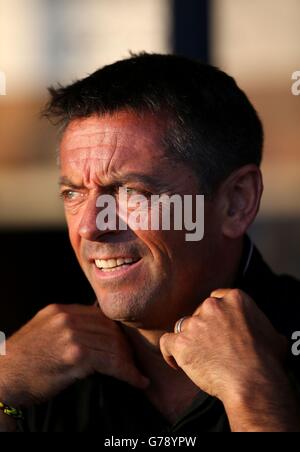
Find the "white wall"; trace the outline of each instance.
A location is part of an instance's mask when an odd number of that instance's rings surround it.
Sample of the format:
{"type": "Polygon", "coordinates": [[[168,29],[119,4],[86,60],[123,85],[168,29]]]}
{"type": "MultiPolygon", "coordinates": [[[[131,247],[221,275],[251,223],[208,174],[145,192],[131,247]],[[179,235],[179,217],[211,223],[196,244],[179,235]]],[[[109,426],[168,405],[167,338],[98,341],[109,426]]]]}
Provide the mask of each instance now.
{"type": "Polygon", "coordinates": [[[170,20],[171,0],[0,0],[0,69],[6,73],[10,92],[16,95],[20,92],[43,92],[45,86],[56,81],[69,82],[75,78],[80,78],[106,64],[127,56],[129,51],[146,51],[166,52],[170,51],[170,20]]]}

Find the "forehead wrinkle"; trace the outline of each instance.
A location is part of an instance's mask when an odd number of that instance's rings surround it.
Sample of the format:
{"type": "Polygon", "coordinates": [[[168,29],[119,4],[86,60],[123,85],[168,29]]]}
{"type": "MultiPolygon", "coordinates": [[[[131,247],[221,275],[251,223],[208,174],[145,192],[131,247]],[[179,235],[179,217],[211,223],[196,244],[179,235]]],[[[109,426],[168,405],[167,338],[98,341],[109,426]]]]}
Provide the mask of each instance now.
{"type": "Polygon", "coordinates": [[[80,150],[88,148],[96,148],[104,146],[109,146],[117,141],[120,136],[122,135],[123,141],[127,139],[134,138],[134,140],[131,140],[131,146],[136,147],[137,144],[145,143],[153,145],[154,143],[153,139],[149,138],[145,136],[138,136],[138,134],[121,131],[117,129],[109,130],[98,132],[85,132],[81,131],[72,133],[72,137],[68,137],[67,142],[68,143],[64,143],[64,149],[67,151],[71,151],[80,150]]]}
{"type": "Polygon", "coordinates": [[[85,185],[88,186],[101,181],[108,180],[110,177],[110,168],[113,162],[116,153],[118,149],[118,135],[113,135],[114,141],[111,140],[110,144],[108,145],[109,151],[106,156],[99,156],[99,151],[98,147],[93,146],[92,148],[85,149],[85,156],[80,155],[78,158],[68,159],[69,164],[75,163],[75,167],[79,162],[79,168],[82,175],[83,180],[85,185]],[[96,156],[92,155],[93,151],[98,154],[96,156]]]}
{"type": "MultiPolygon", "coordinates": [[[[155,157],[153,151],[158,150],[162,150],[159,135],[153,133],[150,137],[146,134],[153,131],[153,127],[143,127],[145,133],[141,133],[140,126],[133,125],[132,131],[128,131],[128,127],[108,127],[104,130],[99,130],[99,123],[93,127],[69,129],[61,143],[62,159],[66,165],[71,165],[77,171],[77,176],[89,183],[103,183],[108,179],[116,179],[117,174],[121,175],[123,171],[124,166],[131,161],[135,161],[136,157],[135,152],[147,148],[157,162],[157,156],[155,157]],[[135,151],[132,159],[128,158],[131,151],[135,151]]],[[[162,161],[164,160],[161,154],[162,161]]]]}
{"type": "Polygon", "coordinates": [[[128,159],[128,155],[124,157],[123,153],[145,149],[145,145],[143,142],[151,143],[151,151],[158,148],[154,144],[154,140],[146,139],[144,137],[140,137],[134,134],[126,134],[116,133],[112,135],[103,132],[98,134],[94,138],[89,135],[86,136],[87,140],[86,142],[78,146],[78,141],[68,143],[68,140],[62,148],[63,151],[68,153],[67,160],[70,164],[75,163],[81,163],[85,160],[89,160],[91,162],[96,162],[97,160],[105,165],[104,172],[110,171],[111,167],[115,160],[119,161],[123,163],[124,158],[128,159]],[[135,138],[128,143],[127,137],[135,138]],[[108,141],[106,138],[108,135],[108,141]],[[76,147],[73,147],[75,143],[76,147]]]}

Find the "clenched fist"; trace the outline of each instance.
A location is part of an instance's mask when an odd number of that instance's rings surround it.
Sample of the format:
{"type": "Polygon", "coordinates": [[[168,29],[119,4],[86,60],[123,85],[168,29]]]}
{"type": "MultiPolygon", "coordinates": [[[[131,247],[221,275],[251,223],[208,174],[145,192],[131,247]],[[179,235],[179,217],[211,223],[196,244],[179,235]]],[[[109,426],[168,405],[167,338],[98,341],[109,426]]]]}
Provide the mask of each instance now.
{"type": "Polygon", "coordinates": [[[104,316],[100,309],[94,306],[72,305],[50,305],[41,311],[26,325],[7,341],[7,356],[1,357],[0,376],[0,399],[13,406],[26,406],[49,399],[74,382],[96,372],[112,376],[125,381],[139,388],[145,388],[148,380],[139,372],[134,363],[130,347],[119,325],[104,316]]]}
{"type": "Polygon", "coordinates": [[[221,289],[213,292],[209,298],[204,301],[191,317],[184,319],[181,325],[181,331],[177,334],[166,334],[162,336],[160,342],[162,354],[169,365],[175,368],[181,368],[194,383],[205,392],[220,399],[224,404],[232,429],[239,430],[281,429],[286,430],[285,415],[283,420],[277,416],[282,414],[283,407],[289,406],[290,413],[295,409],[290,407],[294,402],[284,370],[283,362],[287,349],[286,340],[277,333],[269,321],[248,295],[237,289],[221,289]],[[262,418],[257,426],[254,419],[261,412],[262,418]],[[284,397],[281,402],[278,394],[284,397]]]}

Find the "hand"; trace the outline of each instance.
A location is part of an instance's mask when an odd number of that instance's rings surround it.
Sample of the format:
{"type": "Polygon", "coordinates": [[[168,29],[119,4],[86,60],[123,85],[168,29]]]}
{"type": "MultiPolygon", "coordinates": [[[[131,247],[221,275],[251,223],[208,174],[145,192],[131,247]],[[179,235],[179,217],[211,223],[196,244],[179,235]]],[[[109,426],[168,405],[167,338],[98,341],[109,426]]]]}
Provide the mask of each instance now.
{"type": "Polygon", "coordinates": [[[135,366],[130,347],[119,325],[105,317],[99,308],[94,306],[72,305],[50,305],[38,313],[33,319],[7,341],[7,355],[0,358],[0,398],[9,405],[16,406],[27,406],[31,404],[49,399],[77,380],[96,372],[112,376],[139,388],[147,387],[147,381],[135,366]]]}
{"type": "Polygon", "coordinates": [[[277,393],[284,392],[285,396],[284,405],[289,407],[289,396],[292,404],[293,395],[287,393],[288,384],[283,368],[283,362],[287,349],[286,340],[277,333],[269,321],[259,309],[251,298],[240,290],[221,289],[213,292],[209,298],[205,300],[192,316],[185,319],[182,324],[182,332],[178,334],[166,334],[162,336],[160,344],[162,353],[168,364],[175,368],[181,368],[194,383],[205,392],[220,399],[224,405],[232,427],[238,429],[248,428],[246,417],[254,430],[253,414],[262,411],[267,419],[270,414],[270,406],[275,410],[274,394],[276,395],[280,411],[280,402],[277,393]]]}

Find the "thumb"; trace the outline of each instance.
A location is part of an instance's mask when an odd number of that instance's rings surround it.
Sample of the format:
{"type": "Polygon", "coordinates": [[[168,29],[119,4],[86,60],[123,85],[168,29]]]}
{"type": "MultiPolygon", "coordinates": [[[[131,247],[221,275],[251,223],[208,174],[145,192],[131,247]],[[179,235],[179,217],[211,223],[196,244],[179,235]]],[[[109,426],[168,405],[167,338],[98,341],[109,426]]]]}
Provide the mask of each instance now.
{"type": "Polygon", "coordinates": [[[221,298],[223,298],[233,289],[229,288],[220,288],[218,289],[217,289],[212,292],[211,291],[210,297],[221,298]]]}

